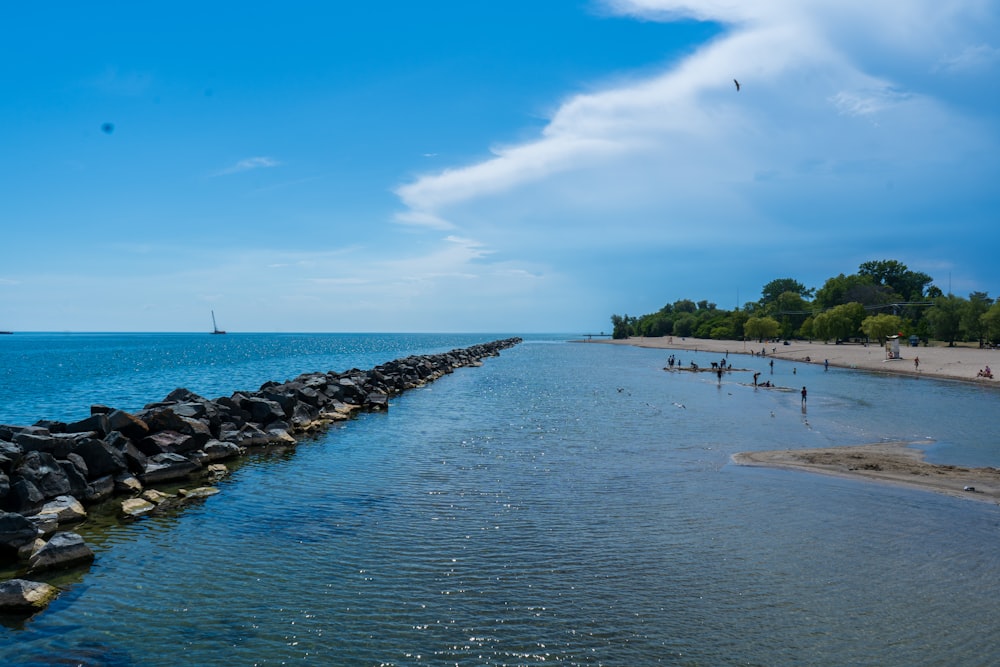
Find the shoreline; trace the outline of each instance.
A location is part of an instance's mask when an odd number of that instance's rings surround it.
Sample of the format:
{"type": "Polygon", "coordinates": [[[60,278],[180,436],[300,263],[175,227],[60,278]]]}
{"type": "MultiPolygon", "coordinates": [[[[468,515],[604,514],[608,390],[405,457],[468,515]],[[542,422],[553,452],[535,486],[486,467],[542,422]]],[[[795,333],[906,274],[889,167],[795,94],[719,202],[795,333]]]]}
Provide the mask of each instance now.
{"type": "MultiPolygon", "coordinates": [[[[730,460],[737,465],[776,468],[894,485],[967,499],[1000,504],[1000,468],[977,468],[927,463],[917,443],[890,442],[816,449],[753,451],[734,454],[730,460]]],[[[1000,368],[1000,351],[968,347],[899,347],[899,359],[886,360],[884,348],[877,345],[845,344],[795,341],[788,344],[668,337],[658,338],[635,337],[630,339],[590,341],[658,349],[745,355],[765,351],[765,357],[822,366],[827,359],[831,367],[911,377],[962,382],[994,389],[1000,388],[998,379],[978,377],[976,372],[989,366],[1000,368]],[[919,356],[919,367],[913,362],[919,356]]]]}
{"type": "Polygon", "coordinates": [[[890,442],[863,445],[813,449],[746,452],[736,453],[730,458],[735,465],[775,468],[890,484],[962,498],[1000,504],[1000,468],[974,468],[926,463],[921,450],[906,442],[890,442]]]}
{"type": "Polygon", "coordinates": [[[886,360],[884,347],[876,345],[865,345],[856,343],[830,344],[819,342],[790,341],[790,345],[743,341],[666,337],[632,337],[627,339],[580,341],[576,342],[627,345],[657,349],[746,355],[766,350],[766,357],[806,364],[823,365],[826,359],[831,367],[908,376],[967,382],[983,386],[1000,387],[1000,351],[969,347],[899,347],[900,358],[886,360]],[[993,370],[994,378],[977,377],[977,372],[989,367],[993,370]],[[919,358],[919,367],[913,362],[919,358]]]}

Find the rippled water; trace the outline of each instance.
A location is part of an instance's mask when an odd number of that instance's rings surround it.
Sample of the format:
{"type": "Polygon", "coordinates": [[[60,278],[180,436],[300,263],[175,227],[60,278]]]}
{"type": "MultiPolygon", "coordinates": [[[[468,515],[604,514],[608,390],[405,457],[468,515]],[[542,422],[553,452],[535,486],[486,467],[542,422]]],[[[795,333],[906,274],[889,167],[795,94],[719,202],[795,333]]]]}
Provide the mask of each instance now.
{"type": "MultiPolygon", "coordinates": [[[[802,367],[776,362],[773,380],[785,386],[810,386],[808,413],[802,413],[797,392],[753,391],[747,375],[713,376],[663,372],[664,352],[614,346],[571,344],[533,336],[479,368],[464,369],[394,400],[388,413],[361,416],[283,454],[248,460],[221,484],[222,493],[170,516],[90,531],[99,558],[49,609],[20,629],[0,629],[0,654],[8,664],[225,665],[603,664],[608,665],[926,665],[993,664],[1000,648],[996,611],[1000,512],[996,506],[881,485],[731,465],[730,454],[752,448],[824,446],[900,438],[926,441],[930,457],[1000,463],[984,415],[997,415],[997,393],[970,386],[802,367]]],[[[765,368],[763,361],[730,357],[736,366],[765,368]]]]}

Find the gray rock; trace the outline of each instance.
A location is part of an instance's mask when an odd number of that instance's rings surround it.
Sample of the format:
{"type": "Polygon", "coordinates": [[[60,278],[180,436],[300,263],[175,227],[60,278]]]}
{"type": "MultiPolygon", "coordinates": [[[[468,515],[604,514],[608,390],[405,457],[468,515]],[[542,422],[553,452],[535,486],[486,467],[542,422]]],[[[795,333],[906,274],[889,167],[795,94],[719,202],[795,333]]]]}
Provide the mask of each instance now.
{"type": "Polygon", "coordinates": [[[136,518],[144,515],[156,509],[156,505],[142,498],[130,498],[125,500],[121,504],[121,515],[127,518],[136,518]]]}
{"type": "Polygon", "coordinates": [[[164,453],[182,453],[196,450],[199,446],[197,441],[193,436],[176,431],[169,430],[152,433],[136,444],[137,448],[147,456],[153,456],[164,453]]]}
{"type": "Polygon", "coordinates": [[[84,496],[85,503],[92,504],[106,499],[113,495],[115,488],[114,476],[109,474],[92,480],[89,484],[84,496]]]}
{"type": "Polygon", "coordinates": [[[53,535],[44,546],[32,555],[28,563],[28,572],[32,573],[46,570],[69,567],[93,561],[94,555],[81,536],[72,532],[60,532],[53,535]]]}
{"type": "Polygon", "coordinates": [[[27,514],[34,513],[44,502],[46,498],[37,488],[32,482],[23,478],[17,478],[11,485],[10,491],[4,500],[6,508],[18,513],[27,514]]]}
{"type": "Polygon", "coordinates": [[[54,516],[57,523],[62,524],[75,522],[85,520],[87,513],[82,504],[74,497],[70,495],[57,497],[45,503],[37,514],[54,516]]]}
{"type": "Polygon", "coordinates": [[[69,494],[71,490],[70,483],[64,471],[52,454],[40,451],[27,451],[15,468],[15,476],[32,483],[44,498],[53,498],[57,496],[69,494]]]}
{"type": "Polygon", "coordinates": [[[243,451],[238,445],[230,442],[224,442],[217,440],[210,440],[202,449],[208,461],[218,461],[236,457],[240,455],[243,451]]]}
{"type": "Polygon", "coordinates": [[[141,419],[129,413],[119,410],[115,410],[108,415],[110,429],[121,433],[131,440],[138,440],[146,436],[150,430],[148,425],[141,419]]]}
{"type": "Polygon", "coordinates": [[[0,512],[0,555],[9,558],[16,557],[18,549],[32,542],[38,536],[38,531],[34,523],[24,516],[17,513],[0,512]]]}
{"type": "Polygon", "coordinates": [[[145,472],[139,476],[142,483],[147,486],[173,480],[183,479],[200,469],[200,466],[183,456],[172,453],[164,453],[150,457],[145,472]]]}
{"type": "Polygon", "coordinates": [[[127,469],[127,463],[123,453],[102,440],[94,439],[87,439],[78,444],[74,452],[86,462],[89,477],[93,478],[117,474],[127,469]]]}
{"type": "Polygon", "coordinates": [[[79,421],[71,423],[65,425],[63,430],[67,433],[94,433],[99,437],[105,437],[110,431],[109,420],[107,414],[98,413],[79,421]]]}
{"type": "Polygon", "coordinates": [[[45,608],[58,594],[58,589],[46,583],[20,579],[11,579],[0,583],[0,613],[18,614],[35,612],[45,608]]]}

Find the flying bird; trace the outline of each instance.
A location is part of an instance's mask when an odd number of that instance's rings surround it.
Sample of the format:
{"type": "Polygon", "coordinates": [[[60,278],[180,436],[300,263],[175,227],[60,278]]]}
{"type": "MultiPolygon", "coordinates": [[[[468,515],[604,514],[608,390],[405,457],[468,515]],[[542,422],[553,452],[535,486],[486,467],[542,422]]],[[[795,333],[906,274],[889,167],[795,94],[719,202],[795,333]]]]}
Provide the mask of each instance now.
{"type": "Polygon", "coordinates": [[[741,91],[740,90],[740,83],[735,78],[733,79],[737,92],[741,91]]]}

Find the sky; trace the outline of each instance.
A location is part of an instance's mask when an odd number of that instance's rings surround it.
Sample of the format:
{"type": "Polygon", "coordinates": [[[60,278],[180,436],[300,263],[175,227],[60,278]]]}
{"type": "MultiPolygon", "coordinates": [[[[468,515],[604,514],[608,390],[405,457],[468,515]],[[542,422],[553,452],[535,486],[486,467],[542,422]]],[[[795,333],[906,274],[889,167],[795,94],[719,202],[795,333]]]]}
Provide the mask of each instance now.
{"type": "Polygon", "coordinates": [[[65,2],[5,6],[0,36],[0,329],[19,331],[202,331],[211,329],[211,313],[230,332],[397,332],[596,333],[610,330],[611,314],[643,315],[679,299],[706,300],[728,309],[759,298],[766,282],[789,276],[812,288],[869,260],[894,259],[930,275],[944,292],[1000,294],[1000,85],[1000,3],[990,0],[462,0],[346,2],[65,2]]]}

